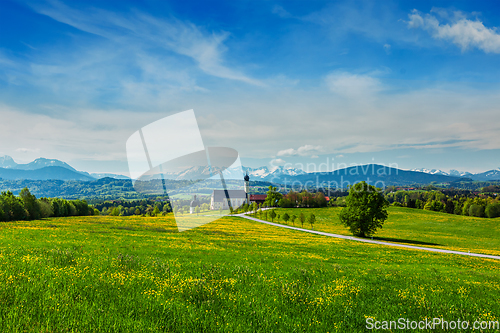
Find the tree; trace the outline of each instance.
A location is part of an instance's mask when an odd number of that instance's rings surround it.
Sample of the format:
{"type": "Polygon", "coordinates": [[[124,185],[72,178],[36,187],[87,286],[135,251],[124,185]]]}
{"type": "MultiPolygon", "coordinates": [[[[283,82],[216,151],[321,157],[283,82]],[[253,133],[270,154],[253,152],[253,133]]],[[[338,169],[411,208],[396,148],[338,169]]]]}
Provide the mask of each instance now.
{"type": "Polygon", "coordinates": [[[271,210],[269,214],[270,219],[271,217],[272,223],[274,219],[277,215],[275,211],[273,210],[271,210]]]}
{"type": "Polygon", "coordinates": [[[137,215],[141,215],[141,212],[139,208],[136,208],[134,214],[137,215]]]}
{"type": "Polygon", "coordinates": [[[269,207],[273,207],[277,206],[279,202],[282,198],[283,196],[281,193],[277,192],[277,188],[272,186],[269,186],[269,191],[267,192],[267,196],[265,201],[264,204],[265,204],[269,207]]]}
{"type": "Polygon", "coordinates": [[[160,212],[160,211],[158,207],[159,206],[155,206],[154,211],[153,209],[152,215],[154,215],[156,217],[160,212]]]}
{"type": "Polygon", "coordinates": [[[198,216],[200,212],[200,208],[198,205],[195,210],[195,211],[198,216]]]}
{"type": "Polygon", "coordinates": [[[378,228],[381,228],[384,222],[388,218],[387,207],[390,205],[381,192],[377,188],[362,181],[350,187],[348,196],[346,200],[346,207],[342,209],[339,215],[340,220],[355,236],[364,237],[368,237],[375,233],[378,228]]]}
{"type": "Polygon", "coordinates": [[[291,221],[294,226],[294,222],[296,219],[297,218],[296,215],[292,215],[290,218],[291,221]]]}
{"type": "Polygon", "coordinates": [[[322,192],[318,192],[315,197],[315,199],[317,207],[325,207],[327,206],[327,202],[326,198],[322,192]]]}
{"type": "Polygon", "coordinates": [[[299,219],[301,223],[301,224],[303,228],[304,221],[305,223],[306,218],[303,212],[301,212],[300,216],[299,214],[299,219]]]}
{"type": "Polygon", "coordinates": [[[316,220],[316,218],[314,214],[312,212],[308,218],[308,221],[311,225],[312,230],[313,228],[313,226],[316,220]]]}
{"type": "Polygon", "coordinates": [[[285,223],[287,223],[289,221],[290,217],[288,213],[285,213],[282,218],[285,223]]]}
{"type": "Polygon", "coordinates": [[[500,203],[492,203],[488,204],[485,210],[485,215],[489,218],[491,218],[500,217],[500,203]]]}
{"type": "Polygon", "coordinates": [[[19,196],[23,202],[24,206],[28,213],[28,217],[30,220],[39,219],[41,216],[40,206],[35,196],[30,193],[29,189],[26,187],[20,191],[19,196]]]}

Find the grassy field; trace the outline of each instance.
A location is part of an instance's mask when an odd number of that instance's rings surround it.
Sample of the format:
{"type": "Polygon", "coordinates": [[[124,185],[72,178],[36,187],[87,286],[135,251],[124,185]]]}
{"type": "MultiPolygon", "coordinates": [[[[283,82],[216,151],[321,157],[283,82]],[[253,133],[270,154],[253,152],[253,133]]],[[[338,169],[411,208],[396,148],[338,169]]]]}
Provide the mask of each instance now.
{"type": "MultiPolygon", "coordinates": [[[[91,217],[55,218],[41,221],[0,223],[0,332],[148,332],[365,332],[366,318],[370,317],[379,320],[396,320],[400,318],[415,320],[438,317],[449,320],[499,320],[500,310],[500,261],[379,246],[325,237],[270,226],[235,217],[227,217],[198,228],[178,234],[172,217],[91,217]]],[[[391,210],[393,222],[405,221],[404,216],[395,219],[396,212],[404,215],[405,210],[391,210]]]]}
{"type": "MultiPolygon", "coordinates": [[[[389,216],[383,227],[374,235],[374,239],[413,245],[487,254],[500,255],[500,218],[491,219],[462,216],[423,210],[391,206],[388,210],[389,216]]],[[[282,215],[286,212],[290,215],[298,216],[302,211],[307,217],[311,213],[315,214],[317,220],[314,226],[315,230],[345,235],[352,235],[346,227],[341,224],[338,216],[342,208],[329,208],[316,209],[297,208],[285,209],[277,209],[276,213],[282,215]]],[[[311,225],[306,222],[303,227],[311,230],[311,225]]],[[[294,225],[302,227],[297,218],[294,225]]],[[[288,225],[293,225],[289,220],[288,225]]],[[[280,219],[280,223],[285,223],[280,219]]]]}

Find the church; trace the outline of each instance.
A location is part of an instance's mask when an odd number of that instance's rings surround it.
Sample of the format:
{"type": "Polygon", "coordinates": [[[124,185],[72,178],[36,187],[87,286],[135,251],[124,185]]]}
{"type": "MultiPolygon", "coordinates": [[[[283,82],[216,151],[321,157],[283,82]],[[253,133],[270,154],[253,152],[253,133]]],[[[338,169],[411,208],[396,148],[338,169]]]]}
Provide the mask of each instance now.
{"type": "Polygon", "coordinates": [[[210,209],[213,210],[217,210],[221,209],[226,210],[231,206],[233,208],[237,208],[246,203],[249,204],[249,177],[247,173],[244,178],[245,183],[244,190],[216,190],[212,191],[210,209]]]}

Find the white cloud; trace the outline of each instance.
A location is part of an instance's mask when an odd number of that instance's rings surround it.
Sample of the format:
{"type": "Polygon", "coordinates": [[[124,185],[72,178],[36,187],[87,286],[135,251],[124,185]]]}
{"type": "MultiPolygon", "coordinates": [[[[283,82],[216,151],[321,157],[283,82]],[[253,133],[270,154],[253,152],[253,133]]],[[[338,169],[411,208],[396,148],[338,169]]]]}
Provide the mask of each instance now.
{"type": "Polygon", "coordinates": [[[292,15],[281,6],[279,5],[275,5],[273,8],[272,13],[276,14],[282,18],[289,18],[293,17],[292,15]]]}
{"type": "Polygon", "coordinates": [[[460,12],[454,12],[453,15],[441,9],[433,11],[439,15],[442,21],[449,21],[446,23],[441,22],[435,15],[429,14],[422,15],[418,10],[413,10],[409,15],[409,20],[407,23],[409,28],[420,28],[429,32],[433,38],[450,41],[460,47],[463,52],[471,48],[476,48],[488,53],[500,53],[500,35],[497,31],[497,28],[491,28],[485,27],[483,23],[477,19],[473,20],[468,19],[460,12]]]}
{"type": "Polygon", "coordinates": [[[272,159],[270,163],[269,161],[270,170],[273,171],[280,166],[285,164],[286,162],[287,161],[280,159],[282,158],[274,158],[276,159],[272,159]]]}
{"type": "Polygon", "coordinates": [[[391,53],[391,45],[389,44],[384,44],[383,47],[386,53],[389,54],[391,53]]]}
{"type": "Polygon", "coordinates": [[[38,148],[18,148],[14,151],[24,153],[36,153],[40,152],[40,149],[38,148]]]}
{"type": "Polygon", "coordinates": [[[239,71],[224,65],[223,54],[228,50],[223,41],[230,35],[226,32],[208,32],[189,22],[173,18],[166,20],[161,20],[146,14],[134,12],[127,16],[97,9],[82,11],[71,8],[62,3],[53,1],[50,6],[33,6],[38,12],[80,30],[103,37],[121,46],[130,46],[129,51],[135,54],[143,50],[151,48],[162,48],[190,58],[196,62],[199,68],[207,74],[222,78],[241,81],[255,85],[261,85],[261,82],[246,75],[239,71]]]}
{"type": "Polygon", "coordinates": [[[326,76],[325,81],[330,90],[338,95],[353,98],[351,97],[371,95],[380,91],[383,89],[382,83],[378,79],[366,74],[355,74],[347,72],[337,71],[326,76]]]}
{"type": "Polygon", "coordinates": [[[323,147],[322,146],[304,145],[295,150],[295,149],[291,148],[279,151],[276,156],[306,156],[314,154],[316,152],[322,151],[323,147]]]}

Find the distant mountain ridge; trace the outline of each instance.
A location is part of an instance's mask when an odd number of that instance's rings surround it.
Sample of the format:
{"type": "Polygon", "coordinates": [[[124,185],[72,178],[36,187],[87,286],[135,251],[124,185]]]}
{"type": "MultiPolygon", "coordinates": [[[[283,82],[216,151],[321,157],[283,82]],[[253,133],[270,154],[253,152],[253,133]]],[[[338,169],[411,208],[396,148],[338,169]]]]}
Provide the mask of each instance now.
{"type": "Polygon", "coordinates": [[[44,167],[34,170],[26,170],[10,168],[0,168],[0,178],[7,180],[21,180],[25,179],[30,180],[79,180],[88,181],[95,180],[95,178],[86,175],[82,173],[77,172],[64,167],[58,166],[47,166],[49,167],[44,167]]]}
{"type": "Polygon", "coordinates": [[[71,170],[76,171],[76,170],[68,164],[62,161],[56,159],[38,158],[31,162],[26,164],[19,164],[14,161],[11,156],[7,156],[0,157],[0,168],[12,169],[25,170],[35,170],[51,166],[56,166],[66,168],[71,170]]]}
{"type": "Polygon", "coordinates": [[[78,171],[67,163],[56,159],[38,158],[31,162],[26,164],[19,164],[14,161],[12,157],[6,155],[4,156],[0,156],[0,178],[12,180],[22,179],[41,180],[53,179],[64,180],[93,180],[108,177],[119,179],[129,179],[125,176],[108,173],[97,174],[99,173],[90,174],[84,171],[78,171]],[[61,169],[65,169],[71,171],[70,173],[61,169]],[[16,171],[31,171],[29,172],[16,172],[16,171]]]}
{"type": "MultiPolygon", "coordinates": [[[[56,159],[38,158],[28,164],[18,164],[9,156],[0,156],[0,178],[7,179],[22,179],[43,180],[48,179],[71,180],[93,180],[108,177],[119,179],[129,179],[125,176],[109,173],[89,173],[82,171],[78,171],[67,163],[56,159]]],[[[279,183],[319,179],[326,180],[330,176],[330,181],[341,180],[338,176],[343,172],[348,174],[341,178],[353,180],[353,175],[349,174],[354,168],[375,168],[379,170],[381,166],[373,165],[355,166],[330,172],[305,173],[302,169],[278,167],[271,169],[265,166],[255,168],[243,167],[243,174],[248,173],[252,181],[261,181],[279,183]]],[[[386,177],[385,180],[392,184],[407,184],[417,180],[419,184],[424,181],[433,182],[445,182],[469,179],[479,181],[487,181],[500,180],[500,168],[476,174],[454,170],[447,172],[437,169],[418,168],[409,170],[392,169],[397,171],[402,177],[386,177]]],[[[194,166],[185,170],[165,174],[167,179],[177,180],[204,179],[218,170],[204,166],[194,166]]],[[[151,175],[151,179],[157,178],[151,175]]],[[[377,175],[378,180],[382,178],[377,175]]]]}
{"type": "Polygon", "coordinates": [[[473,174],[469,172],[459,171],[453,169],[448,173],[439,169],[431,169],[420,168],[416,169],[412,169],[409,171],[421,172],[436,175],[442,175],[449,176],[462,177],[469,178],[476,181],[485,181],[500,180],[500,168],[495,169],[480,173],[473,174]]]}

